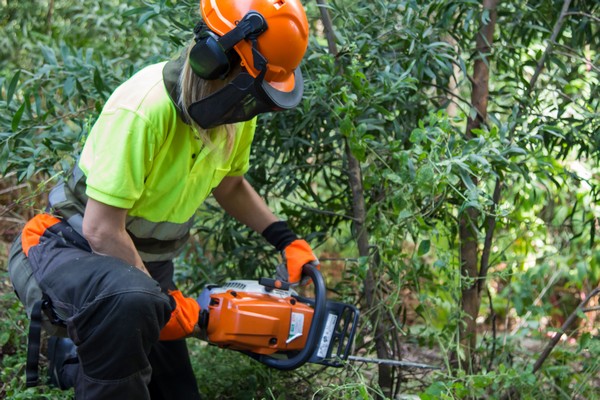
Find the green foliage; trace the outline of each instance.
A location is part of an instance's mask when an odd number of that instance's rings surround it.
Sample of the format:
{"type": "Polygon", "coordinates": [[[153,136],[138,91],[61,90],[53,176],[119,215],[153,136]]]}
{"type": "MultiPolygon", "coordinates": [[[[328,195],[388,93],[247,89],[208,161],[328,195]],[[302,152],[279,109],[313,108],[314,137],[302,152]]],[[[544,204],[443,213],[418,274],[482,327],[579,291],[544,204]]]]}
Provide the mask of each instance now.
{"type": "Polygon", "coordinates": [[[201,345],[197,342],[190,341],[192,364],[197,374],[197,380],[202,398],[211,399],[235,399],[246,400],[265,398],[276,398],[271,395],[284,389],[283,375],[270,370],[246,356],[237,352],[219,349],[213,346],[201,345]]]}
{"type": "MultiPolygon", "coordinates": [[[[525,399],[554,398],[574,398],[599,399],[595,378],[600,367],[597,357],[600,352],[600,343],[587,334],[580,339],[583,344],[578,347],[566,346],[559,346],[552,355],[541,375],[533,373],[531,364],[523,363],[521,359],[498,363],[494,370],[484,370],[475,374],[467,374],[463,370],[452,376],[439,372],[432,378],[433,383],[420,394],[422,400],[435,399],[476,398],[499,398],[499,394],[508,393],[518,394],[518,398],[525,399]],[[571,363],[574,357],[578,358],[582,356],[589,361],[584,362],[581,369],[574,371],[571,363]]],[[[514,355],[522,352],[517,349],[521,345],[515,341],[511,350],[514,355]]],[[[532,354],[520,354],[530,356],[532,354]]]]}
{"type": "Polygon", "coordinates": [[[465,398],[469,397],[484,398],[495,397],[495,394],[504,393],[512,388],[518,389],[519,398],[526,399],[536,399],[539,394],[539,383],[534,374],[530,371],[525,371],[507,367],[503,364],[500,364],[496,371],[483,372],[479,374],[467,374],[462,371],[455,376],[449,376],[441,377],[421,394],[420,398],[424,400],[465,398]]]}
{"type": "Polygon", "coordinates": [[[30,0],[24,3],[10,3],[2,20],[6,34],[7,49],[20,49],[1,58],[0,67],[0,108],[6,110],[0,117],[0,174],[16,172],[19,180],[30,179],[36,174],[54,175],[68,170],[80,150],[82,141],[106,99],[113,89],[142,66],[171,57],[174,53],[173,43],[179,39],[168,29],[162,29],[168,22],[164,19],[153,21],[146,18],[132,19],[141,9],[134,9],[117,1],[101,2],[97,1],[49,3],[30,0]]]}
{"type": "MultiPolygon", "coordinates": [[[[39,387],[25,388],[25,363],[27,351],[27,333],[29,322],[22,306],[11,291],[2,292],[0,296],[0,398],[13,400],[44,399],[66,399],[71,397],[72,393],[61,391],[43,384],[46,374],[45,363],[41,364],[40,375],[42,383],[39,387]]],[[[4,271],[0,276],[0,282],[7,282],[7,275],[4,271]]]]}
{"type": "Polygon", "coordinates": [[[201,396],[206,399],[229,399],[242,400],[263,399],[276,400],[309,398],[332,399],[373,399],[374,395],[371,384],[365,380],[364,376],[350,367],[328,371],[318,366],[308,364],[291,373],[270,369],[242,353],[218,348],[196,340],[188,340],[193,367],[196,373],[201,396]]]}
{"type": "MultiPolygon", "coordinates": [[[[598,373],[598,341],[579,328],[571,332],[578,345],[559,347],[536,375],[530,371],[537,352],[519,351],[519,345],[495,336],[498,328],[517,339],[543,340],[551,322],[554,326],[572,311],[583,294],[598,286],[600,279],[600,252],[597,248],[600,131],[598,2],[575,0],[550,52],[545,53],[563,2],[500,2],[491,54],[474,52],[478,29],[492,17],[474,0],[376,1],[332,0],[326,5],[332,17],[338,53],[330,55],[315,2],[306,2],[312,31],[308,53],[303,64],[305,96],[297,110],[262,116],[255,140],[248,177],[272,208],[321,253],[326,276],[340,266],[326,259],[343,257],[341,277],[330,280],[331,287],[342,300],[358,304],[363,298],[362,283],[370,271],[377,277],[378,306],[394,328],[386,338],[390,349],[398,350],[404,342],[447,355],[459,351],[456,337],[462,315],[460,290],[472,282],[461,277],[457,219],[467,210],[478,210],[479,218],[473,222],[482,249],[490,217],[495,223],[479,326],[484,332],[477,355],[482,367],[478,373],[447,371],[426,376],[421,398],[487,397],[516,388],[523,398],[595,398],[593,377],[598,373]],[[371,254],[367,257],[358,257],[346,146],[360,164],[371,254]],[[471,101],[473,63],[482,58],[490,68],[490,92],[486,123],[466,138],[466,123],[477,115],[471,101]],[[503,184],[499,204],[493,201],[496,182],[503,184]]],[[[60,175],[73,163],[88,130],[111,90],[143,65],[174,56],[188,40],[197,15],[197,1],[148,0],[133,4],[95,0],[58,2],[50,14],[49,3],[31,0],[5,3],[0,23],[5,34],[0,40],[0,174],[14,173],[21,180],[60,175]]],[[[199,212],[195,238],[178,262],[177,280],[193,294],[207,282],[271,275],[278,258],[259,236],[224,215],[211,200],[199,212]]],[[[265,398],[280,398],[286,377],[258,367],[249,359],[208,347],[193,350],[201,387],[229,399],[242,395],[245,384],[265,398]],[[205,365],[214,356],[222,361],[205,365]]],[[[313,391],[323,398],[369,398],[378,390],[360,371],[346,373],[346,380],[328,381],[313,391]]],[[[16,396],[24,396],[17,372],[22,354],[3,355],[2,379],[12,379],[16,396]]],[[[373,349],[373,323],[363,316],[357,347],[367,352],[373,349]]],[[[0,336],[3,348],[18,348],[23,326],[7,325],[0,336]]],[[[442,363],[451,370],[450,360],[445,356],[442,363]]],[[[365,316],[377,310],[363,310],[365,316]]]]}

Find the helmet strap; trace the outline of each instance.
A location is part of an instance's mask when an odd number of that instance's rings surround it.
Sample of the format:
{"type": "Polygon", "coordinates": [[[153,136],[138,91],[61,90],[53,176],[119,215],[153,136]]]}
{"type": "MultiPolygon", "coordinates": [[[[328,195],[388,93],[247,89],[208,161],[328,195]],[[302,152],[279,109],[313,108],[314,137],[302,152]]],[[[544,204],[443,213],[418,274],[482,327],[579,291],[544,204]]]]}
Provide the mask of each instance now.
{"type": "Polygon", "coordinates": [[[259,13],[255,11],[249,11],[237,24],[233,29],[218,39],[219,44],[225,52],[231,50],[236,44],[245,39],[248,38],[254,41],[261,34],[268,28],[267,24],[263,16],[259,13]]]}
{"type": "Polygon", "coordinates": [[[261,71],[259,77],[261,74],[264,78],[267,68],[267,64],[268,62],[266,58],[259,52],[258,47],[257,38],[255,37],[251,39],[252,49],[254,68],[259,71],[261,71]]]}

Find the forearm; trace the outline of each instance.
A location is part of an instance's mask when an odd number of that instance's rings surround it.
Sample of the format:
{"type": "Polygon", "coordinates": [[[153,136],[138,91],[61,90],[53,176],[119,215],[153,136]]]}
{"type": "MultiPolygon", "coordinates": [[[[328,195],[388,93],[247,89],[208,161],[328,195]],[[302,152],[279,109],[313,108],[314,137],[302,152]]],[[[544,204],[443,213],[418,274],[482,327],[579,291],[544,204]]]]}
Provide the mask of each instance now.
{"type": "Polygon", "coordinates": [[[138,268],[148,274],[141,258],[131,238],[125,228],[125,223],[127,214],[127,210],[114,207],[101,203],[90,198],[87,204],[83,220],[83,233],[86,239],[95,253],[114,257],[120,259],[129,264],[138,268]]]}
{"type": "Polygon", "coordinates": [[[120,232],[102,232],[88,233],[86,237],[93,251],[98,254],[110,256],[118,258],[130,264],[139,268],[144,266],[143,262],[132,241],[131,238],[125,230],[120,232]]]}
{"type": "Polygon", "coordinates": [[[213,195],[223,209],[230,215],[245,225],[257,232],[261,233],[272,223],[279,220],[272,212],[264,201],[246,180],[242,177],[234,177],[232,178],[227,178],[214,190],[213,195]]]}

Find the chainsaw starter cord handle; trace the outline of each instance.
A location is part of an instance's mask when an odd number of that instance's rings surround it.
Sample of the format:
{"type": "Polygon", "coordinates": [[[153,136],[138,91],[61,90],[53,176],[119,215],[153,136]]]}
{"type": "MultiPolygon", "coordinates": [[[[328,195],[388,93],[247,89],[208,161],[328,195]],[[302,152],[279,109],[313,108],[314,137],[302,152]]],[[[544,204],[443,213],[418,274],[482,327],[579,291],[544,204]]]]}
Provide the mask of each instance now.
{"type": "Polygon", "coordinates": [[[302,272],[312,279],[314,284],[315,296],[314,308],[312,320],[305,346],[300,352],[288,359],[280,359],[264,355],[259,355],[256,359],[262,363],[270,367],[281,370],[292,370],[301,366],[309,360],[320,340],[326,312],[326,287],[322,276],[318,268],[310,264],[305,264],[302,272]]]}

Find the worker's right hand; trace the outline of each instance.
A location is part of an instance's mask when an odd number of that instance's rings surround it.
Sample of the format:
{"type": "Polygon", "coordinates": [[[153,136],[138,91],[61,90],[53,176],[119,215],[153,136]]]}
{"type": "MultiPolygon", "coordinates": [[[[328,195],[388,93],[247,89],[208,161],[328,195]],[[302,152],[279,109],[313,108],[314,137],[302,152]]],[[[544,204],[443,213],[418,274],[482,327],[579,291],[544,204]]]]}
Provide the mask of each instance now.
{"type": "Polygon", "coordinates": [[[179,290],[169,291],[169,295],[175,304],[175,307],[168,322],[161,330],[159,340],[176,340],[185,338],[191,336],[196,335],[199,329],[198,324],[201,308],[197,301],[192,298],[186,297],[179,290]]]}
{"type": "Polygon", "coordinates": [[[283,263],[278,266],[276,270],[276,278],[283,281],[288,282],[293,285],[307,285],[311,280],[307,277],[302,277],[302,269],[305,264],[311,264],[320,270],[320,265],[309,244],[304,239],[296,239],[286,246],[282,251],[283,263]]]}

